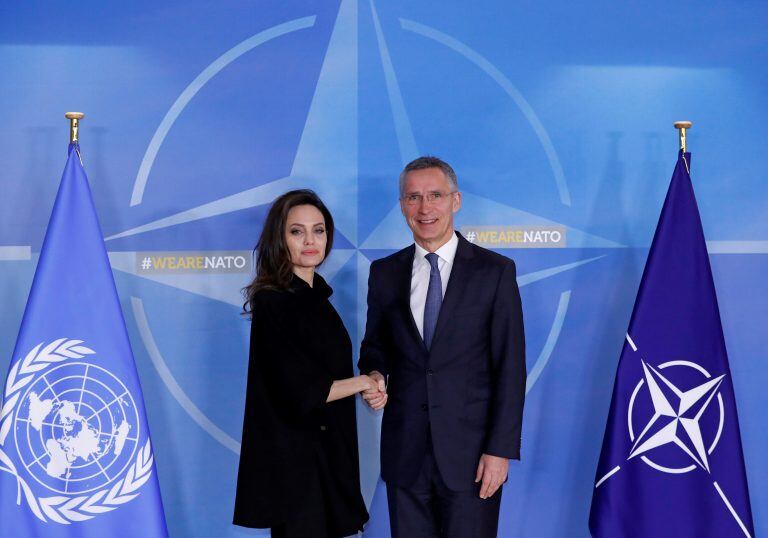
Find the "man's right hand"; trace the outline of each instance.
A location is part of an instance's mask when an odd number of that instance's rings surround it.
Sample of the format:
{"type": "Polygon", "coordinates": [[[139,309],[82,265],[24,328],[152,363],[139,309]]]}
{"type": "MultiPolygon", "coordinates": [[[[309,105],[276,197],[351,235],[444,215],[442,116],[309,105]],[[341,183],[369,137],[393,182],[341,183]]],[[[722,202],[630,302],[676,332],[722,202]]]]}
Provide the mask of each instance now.
{"type": "Polygon", "coordinates": [[[388,397],[386,390],[386,382],[384,376],[377,371],[371,371],[368,375],[372,380],[376,382],[377,388],[375,389],[371,388],[364,391],[363,390],[362,397],[371,408],[371,409],[376,410],[382,409],[386,404],[388,397]]]}

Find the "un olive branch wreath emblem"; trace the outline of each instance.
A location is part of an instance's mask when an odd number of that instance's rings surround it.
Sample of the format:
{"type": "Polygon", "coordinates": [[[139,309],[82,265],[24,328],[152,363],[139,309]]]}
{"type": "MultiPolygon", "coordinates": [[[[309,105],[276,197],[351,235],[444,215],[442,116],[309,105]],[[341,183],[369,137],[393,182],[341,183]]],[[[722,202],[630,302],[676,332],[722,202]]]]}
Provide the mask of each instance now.
{"type": "Polygon", "coordinates": [[[36,374],[54,364],[95,354],[94,350],[82,345],[84,341],[62,338],[45,345],[41,342],[12,367],[7,378],[6,387],[0,407],[0,469],[13,475],[17,482],[17,504],[21,504],[22,493],[30,508],[37,518],[45,522],[50,521],[62,524],[88,520],[96,516],[113,510],[137,497],[139,488],[150,478],[152,472],[153,458],[149,439],[142,449],[138,450],[134,461],[126,472],[124,477],[117,481],[110,487],[104,488],[90,495],[37,497],[25,480],[18,472],[13,461],[3,449],[13,423],[22,389],[34,379],[36,374]]]}

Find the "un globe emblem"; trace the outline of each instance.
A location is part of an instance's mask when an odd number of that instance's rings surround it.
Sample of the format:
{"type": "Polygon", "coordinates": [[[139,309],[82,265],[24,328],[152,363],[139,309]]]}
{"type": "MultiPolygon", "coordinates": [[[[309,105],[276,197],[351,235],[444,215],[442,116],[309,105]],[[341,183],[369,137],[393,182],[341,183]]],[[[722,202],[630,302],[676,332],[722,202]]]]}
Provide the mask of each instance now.
{"type": "Polygon", "coordinates": [[[133,397],[122,382],[109,371],[99,366],[82,362],[71,362],[47,369],[32,381],[23,395],[14,424],[16,447],[20,463],[34,480],[52,492],[67,495],[85,494],[104,487],[123,475],[126,469],[133,461],[138,446],[140,421],[133,397]]]}

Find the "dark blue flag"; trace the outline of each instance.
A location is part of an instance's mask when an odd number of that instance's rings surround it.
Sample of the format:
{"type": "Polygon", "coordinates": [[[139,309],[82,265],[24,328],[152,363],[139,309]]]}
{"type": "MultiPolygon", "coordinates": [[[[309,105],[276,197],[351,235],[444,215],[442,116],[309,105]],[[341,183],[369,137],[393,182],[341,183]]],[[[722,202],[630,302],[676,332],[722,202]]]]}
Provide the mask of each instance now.
{"type": "Polygon", "coordinates": [[[594,537],[733,537],[754,535],[734,394],[711,269],[700,218],[689,173],[690,153],[680,153],[645,267],[616,375],[611,405],[595,482],[589,525],[594,537]]]}
{"type": "Polygon", "coordinates": [[[167,537],[167,532],[140,385],[106,250],[77,145],[72,144],[42,248],[3,393],[0,415],[0,537],[76,537],[139,536],[143,538],[167,537]]]}

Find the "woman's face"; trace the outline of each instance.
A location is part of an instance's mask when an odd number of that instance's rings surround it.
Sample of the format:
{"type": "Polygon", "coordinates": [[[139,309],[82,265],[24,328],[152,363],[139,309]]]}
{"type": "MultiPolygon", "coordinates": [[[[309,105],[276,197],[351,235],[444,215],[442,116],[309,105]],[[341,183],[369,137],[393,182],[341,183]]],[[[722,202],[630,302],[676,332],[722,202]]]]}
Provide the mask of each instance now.
{"type": "Polygon", "coordinates": [[[318,266],[324,259],[327,239],[325,221],[321,212],[315,207],[311,205],[299,205],[290,209],[286,221],[286,243],[288,247],[293,265],[306,268],[318,266]]]}

